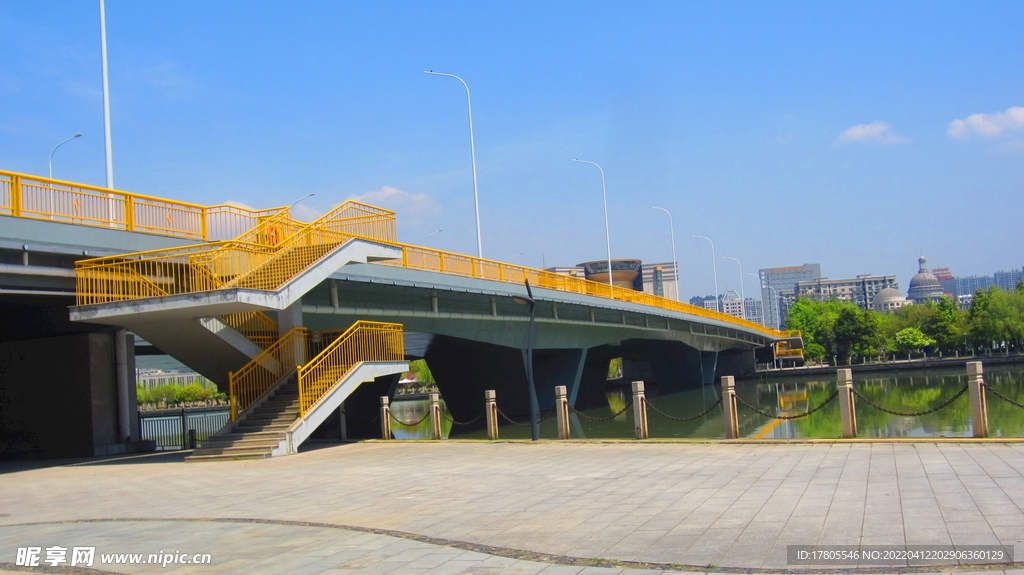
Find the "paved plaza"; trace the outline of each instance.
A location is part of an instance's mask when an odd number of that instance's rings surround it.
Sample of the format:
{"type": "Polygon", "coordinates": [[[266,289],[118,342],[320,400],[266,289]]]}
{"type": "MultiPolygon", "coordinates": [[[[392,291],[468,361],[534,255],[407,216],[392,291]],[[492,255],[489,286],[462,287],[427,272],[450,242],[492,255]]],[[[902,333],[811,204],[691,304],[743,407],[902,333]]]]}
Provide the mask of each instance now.
{"type": "Polygon", "coordinates": [[[293,456],[257,461],[185,464],[181,454],[146,455],[47,466],[9,463],[0,465],[0,572],[24,570],[15,565],[18,547],[96,547],[95,563],[87,568],[60,566],[51,573],[298,573],[567,574],[693,572],[895,572],[975,571],[1024,573],[1020,565],[940,566],[896,564],[887,568],[856,564],[824,568],[787,563],[787,545],[1013,545],[1024,554],[1024,444],[989,442],[811,442],[806,443],[528,442],[370,442],[324,447],[293,456]],[[101,554],[210,554],[209,565],[101,564],[101,554]]]}

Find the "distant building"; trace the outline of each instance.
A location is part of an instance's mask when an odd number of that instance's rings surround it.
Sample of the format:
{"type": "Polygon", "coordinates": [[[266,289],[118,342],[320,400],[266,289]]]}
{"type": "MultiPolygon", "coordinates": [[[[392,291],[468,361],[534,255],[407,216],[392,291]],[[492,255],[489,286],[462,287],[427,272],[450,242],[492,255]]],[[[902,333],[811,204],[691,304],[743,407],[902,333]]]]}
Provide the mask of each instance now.
{"type": "Polygon", "coordinates": [[[908,299],[916,303],[924,303],[930,301],[938,301],[944,296],[944,292],[940,283],[937,277],[928,271],[926,257],[919,257],[919,272],[911,278],[908,294],[908,299]]]}
{"type": "Polygon", "coordinates": [[[795,292],[791,290],[782,294],[784,302],[790,306],[800,297],[818,301],[826,301],[834,299],[842,301],[848,301],[863,309],[873,309],[874,299],[878,293],[887,288],[899,289],[895,275],[874,276],[869,274],[865,274],[849,279],[831,280],[827,278],[798,282],[795,292]]]}
{"type": "Polygon", "coordinates": [[[959,277],[955,278],[956,284],[956,290],[953,294],[958,297],[961,296],[972,295],[979,290],[986,291],[996,283],[992,276],[970,276],[968,277],[959,277]]]}
{"type": "Polygon", "coordinates": [[[743,301],[738,293],[734,290],[728,290],[723,294],[721,296],[721,301],[723,313],[737,317],[743,317],[743,301]]]}
{"type": "Polygon", "coordinates": [[[795,292],[797,283],[821,278],[821,264],[805,264],[800,266],[760,269],[759,274],[761,285],[761,297],[764,304],[765,325],[777,329],[784,325],[792,300],[787,306],[782,299],[782,293],[786,291],[795,292]]]}
{"type": "Polygon", "coordinates": [[[1018,284],[1024,281],[1024,271],[1018,270],[1004,271],[1000,270],[994,274],[994,283],[1000,290],[1007,291],[1011,291],[1015,290],[1018,284]]]}
{"type": "Polygon", "coordinates": [[[642,268],[642,272],[643,291],[666,298],[672,299],[676,299],[676,283],[675,268],[672,262],[643,264],[642,268]],[[658,290],[659,286],[656,280],[656,272],[660,268],[661,275],[661,294],[658,290]]]}
{"type": "Polygon", "coordinates": [[[932,274],[936,276],[945,294],[949,297],[954,297],[958,294],[957,289],[957,279],[952,274],[950,268],[932,268],[932,274]]]}
{"type": "Polygon", "coordinates": [[[717,297],[710,295],[702,297],[700,296],[695,296],[689,300],[689,304],[714,311],[718,311],[719,307],[718,303],[719,301],[717,297]]]}
{"type": "Polygon", "coordinates": [[[584,269],[580,266],[574,266],[570,267],[566,266],[554,266],[552,267],[544,268],[544,271],[578,277],[582,279],[585,275],[584,269]]]}
{"type": "Polygon", "coordinates": [[[872,306],[875,311],[882,313],[891,313],[910,303],[904,295],[896,288],[889,287],[881,290],[875,294],[872,306]]]}

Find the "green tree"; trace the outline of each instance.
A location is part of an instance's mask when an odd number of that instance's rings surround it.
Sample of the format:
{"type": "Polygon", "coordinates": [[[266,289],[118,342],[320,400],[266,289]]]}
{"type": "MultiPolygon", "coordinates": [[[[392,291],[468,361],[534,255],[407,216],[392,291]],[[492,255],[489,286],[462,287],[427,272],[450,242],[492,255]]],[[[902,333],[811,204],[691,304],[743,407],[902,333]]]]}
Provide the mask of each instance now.
{"type": "Polygon", "coordinates": [[[908,327],[895,334],[895,342],[897,349],[906,352],[920,349],[934,344],[935,341],[927,336],[918,329],[913,327],[908,327]]]}
{"type": "Polygon", "coordinates": [[[176,398],[177,402],[193,402],[198,401],[200,396],[204,390],[199,384],[194,383],[179,389],[176,398]]]}
{"type": "Polygon", "coordinates": [[[944,296],[937,304],[929,305],[931,314],[920,328],[923,333],[934,340],[943,351],[950,352],[963,345],[963,336],[966,331],[966,315],[957,305],[944,296]]]}
{"type": "Polygon", "coordinates": [[[429,367],[424,359],[409,361],[409,367],[410,371],[415,373],[419,382],[422,384],[436,384],[436,382],[429,367]]]}

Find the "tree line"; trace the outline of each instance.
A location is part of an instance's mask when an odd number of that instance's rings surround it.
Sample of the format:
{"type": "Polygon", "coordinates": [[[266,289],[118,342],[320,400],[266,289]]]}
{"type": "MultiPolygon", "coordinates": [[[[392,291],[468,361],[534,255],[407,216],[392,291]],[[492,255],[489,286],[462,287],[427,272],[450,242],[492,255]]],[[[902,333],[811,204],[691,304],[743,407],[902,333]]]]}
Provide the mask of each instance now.
{"type": "Polygon", "coordinates": [[[940,301],[905,306],[891,314],[862,309],[850,302],[836,300],[816,301],[803,298],[797,300],[789,312],[786,329],[803,331],[805,357],[810,360],[833,359],[839,363],[870,360],[898,353],[903,354],[940,352],[944,354],[965,353],[970,349],[982,352],[995,350],[1019,351],[1024,343],[1024,282],[1013,291],[1004,291],[994,287],[976,292],[969,309],[963,310],[945,296],[940,301]]]}

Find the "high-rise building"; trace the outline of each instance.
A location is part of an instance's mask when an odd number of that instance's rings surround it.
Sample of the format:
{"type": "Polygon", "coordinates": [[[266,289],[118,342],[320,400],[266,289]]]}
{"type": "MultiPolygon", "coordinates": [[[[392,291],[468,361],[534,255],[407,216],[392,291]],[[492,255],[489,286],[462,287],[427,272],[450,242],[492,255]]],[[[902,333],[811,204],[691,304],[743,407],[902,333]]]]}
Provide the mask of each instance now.
{"type": "Polygon", "coordinates": [[[792,301],[787,305],[782,298],[783,291],[795,292],[797,283],[821,278],[821,264],[805,264],[801,266],[797,266],[761,269],[759,273],[761,285],[761,296],[764,303],[764,317],[766,326],[778,329],[783,325],[788,314],[792,301]]]}
{"type": "Polygon", "coordinates": [[[995,284],[993,276],[970,276],[968,277],[959,277],[955,278],[956,286],[955,297],[972,295],[979,290],[986,291],[995,284]]]}
{"type": "Polygon", "coordinates": [[[699,307],[714,311],[718,311],[718,298],[714,296],[710,295],[705,297],[697,296],[693,297],[689,300],[689,304],[699,307]]]}
{"type": "Polygon", "coordinates": [[[672,262],[642,264],[642,271],[643,291],[671,299],[676,299],[676,283],[675,268],[672,262]],[[656,279],[658,268],[660,268],[661,276],[661,293],[658,292],[659,285],[656,279]]]}
{"type": "Polygon", "coordinates": [[[1024,271],[1020,270],[1003,271],[1001,270],[994,273],[994,283],[1000,290],[1007,291],[1015,290],[1018,284],[1024,281],[1024,271]]]}
{"type": "Polygon", "coordinates": [[[796,289],[781,293],[784,302],[788,302],[790,306],[800,297],[819,301],[827,301],[833,299],[850,302],[864,309],[872,309],[876,294],[886,288],[899,288],[895,275],[875,276],[868,274],[864,274],[850,279],[830,280],[826,278],[798,282],[796,289]]]}

